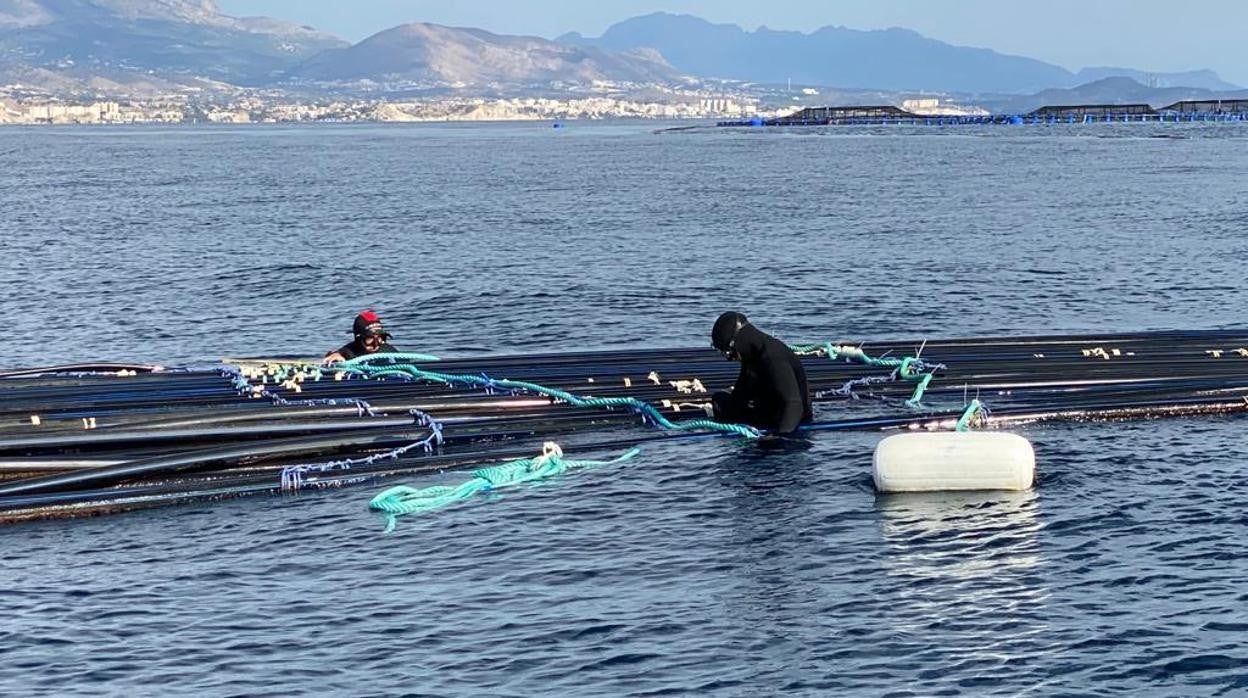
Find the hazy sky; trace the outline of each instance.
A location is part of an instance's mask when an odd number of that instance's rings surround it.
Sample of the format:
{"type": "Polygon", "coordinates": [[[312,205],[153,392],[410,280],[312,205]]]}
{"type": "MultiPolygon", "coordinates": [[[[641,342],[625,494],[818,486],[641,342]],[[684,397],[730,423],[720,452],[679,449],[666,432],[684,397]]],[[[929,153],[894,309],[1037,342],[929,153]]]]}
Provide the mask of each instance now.
{"type": "Polygon", "coordinates": [[[640,14],[661,11],[693,14],[715,22],[735,23],[752,30],[760,26],[807,31],[829,24],[868,29],[902,26],[954,44],[985,47],[1044,60],[1072,69],[1088,66],[1114,66],[1161,72],[1211,68],[1229,81],[1248,86],[1248,0],[1209,0],[1177,2],[1154,0],[1042,0],[1028,3],[994,0],[760,0],[353,0],[217,0],[222,11],[234,15],[265,15],[307,24],[354,41],[398,24],[416,21],[483,28],[498,33],[523,34],[551,38],[571,30],[595,37],[613,23],[640,14]]]}

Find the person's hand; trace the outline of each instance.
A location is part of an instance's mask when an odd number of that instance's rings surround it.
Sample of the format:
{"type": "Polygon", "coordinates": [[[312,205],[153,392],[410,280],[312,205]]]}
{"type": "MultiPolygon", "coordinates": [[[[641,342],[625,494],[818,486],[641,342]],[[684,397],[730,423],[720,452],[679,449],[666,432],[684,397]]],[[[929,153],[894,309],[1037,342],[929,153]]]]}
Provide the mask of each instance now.
{"type": "Polygon", "coordinates": [[[322,360],[322,365],[328,365],[344,361],[345,357],[340,353],[335,351],[325,356],[322,360]]]}

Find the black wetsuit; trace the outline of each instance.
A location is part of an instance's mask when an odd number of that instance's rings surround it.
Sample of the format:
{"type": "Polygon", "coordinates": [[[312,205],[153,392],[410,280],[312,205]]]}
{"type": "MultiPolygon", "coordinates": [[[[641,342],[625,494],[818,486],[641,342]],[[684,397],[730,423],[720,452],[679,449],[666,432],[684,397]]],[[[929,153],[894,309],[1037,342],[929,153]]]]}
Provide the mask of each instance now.
{"type": "Polygon", "coordinates": [[[810,422],[813,418],[811,400],[804,368],[795,353],[782,342],[746,323],[736,334],[734,348],[742,363],[741,370],[731,393],[719,392],[713,398],[715,420],[725,422],[744,423],[780,434],[790,434],[801,424],[810,422]]]}
{"type": "MultiPolygon", "coordinates": [[[[357,339],[336,350],[343,358],[343,360],[350,360],[370,353],[365,348],[360,340],[357,339]]],[[[379,346],[377,351],[372,353],[396,353],[399,351],[387,342],[379,346]]]]}

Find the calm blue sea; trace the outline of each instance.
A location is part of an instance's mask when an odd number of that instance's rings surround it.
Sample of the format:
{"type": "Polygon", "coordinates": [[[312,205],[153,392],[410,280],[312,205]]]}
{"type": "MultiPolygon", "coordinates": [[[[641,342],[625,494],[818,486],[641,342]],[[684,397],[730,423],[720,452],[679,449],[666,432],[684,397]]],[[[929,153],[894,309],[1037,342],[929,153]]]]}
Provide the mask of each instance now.
{"type": "MultiPolygon", "coordinates": [[[[1022,429],[1038,450],[1040,485],[1030,493],[879,497],[869,483],[874,434],[826,434],[804,453],[762,453],[729,439],[650,447],[636,460],[402,520],[392,535],[366,506],[376,487],[201,504],[103,518],[0,527],[0,695],[861,696],[1248,696],[1248,421],[1230,417],[1116,424],[1064,424],[1022,429]]],[[[656,131],[652,123],[174,128],[0,128],[0,367],[92,360],[188,362],[257,354],[318,354],[345,342],[355,312],[375,306],[403,348],[445,355],[705,344],[714,316],[733,307],[791,342],[1238,327],[1248,324],[1248,125],[1163,125],[656,131]]],[[[463,478],[453,473],[410,480],[421,486],[463,478]]]]}

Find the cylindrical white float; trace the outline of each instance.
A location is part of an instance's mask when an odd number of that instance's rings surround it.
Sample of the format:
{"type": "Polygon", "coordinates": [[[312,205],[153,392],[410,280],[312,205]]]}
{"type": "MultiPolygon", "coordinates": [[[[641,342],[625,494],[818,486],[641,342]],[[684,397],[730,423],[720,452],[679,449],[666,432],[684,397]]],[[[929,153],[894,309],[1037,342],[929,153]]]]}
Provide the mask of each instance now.
{"type": "Polygon", "coordinates": [[[1020,491],[1032,488],[1035,471],[1035,457],[1033,448],[1028,440],[1018,435],[1000,432],[915,432],[889,436],[879,443],[874,453],[873,473],[876,489],[882,492],[917,492],[975,490],[999,490],[1020,491]]]}

